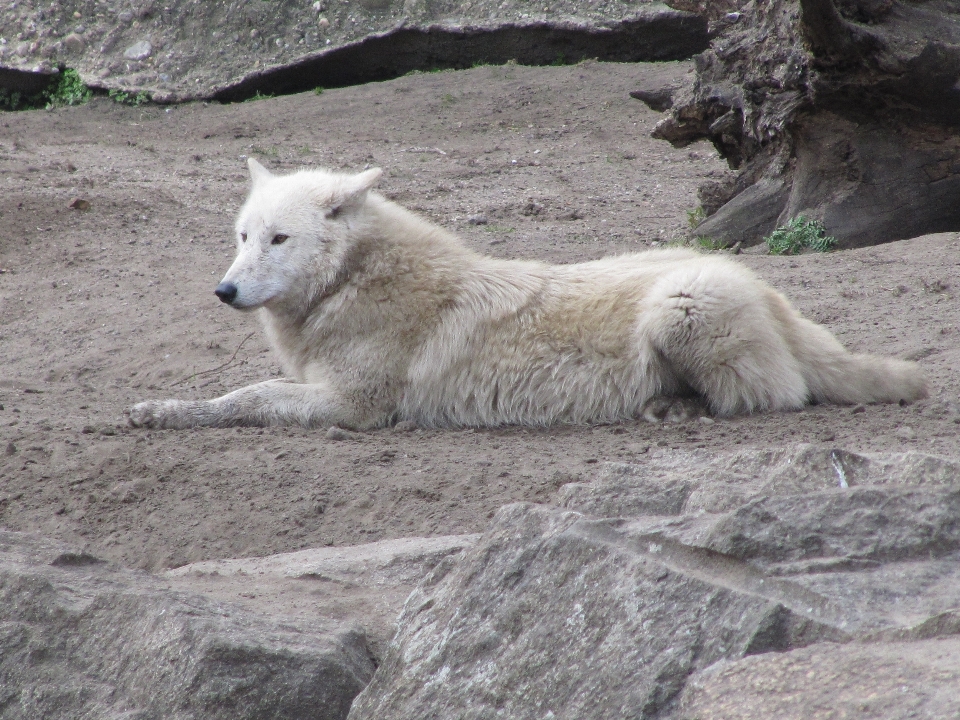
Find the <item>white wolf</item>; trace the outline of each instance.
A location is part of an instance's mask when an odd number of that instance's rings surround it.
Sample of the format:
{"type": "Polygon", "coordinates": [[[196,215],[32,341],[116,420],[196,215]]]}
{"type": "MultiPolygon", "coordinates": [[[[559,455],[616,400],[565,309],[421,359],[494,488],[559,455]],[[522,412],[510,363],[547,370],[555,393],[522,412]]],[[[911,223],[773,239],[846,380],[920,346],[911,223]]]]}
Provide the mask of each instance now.
{"type": "Polygon", "coordinates": [[[238,256],[215,291],[222,301],[241,310],[259,309],[266,331],[290,379],[262,382],[209,401],[164,400],[139,403],[128,412],[131,425],[161,428],[288,425],[372,428],[407,419],[425,427],[608,422],[663,415],[676,409],[675,398],[696,397],[716,415],[797,409],[811,402],[856,403],[910,401],[926,396],[925,378],[916,363],[848,353],[827,330],[800,316],[781,296],[744,267],[728,259],[677,249],[645,252],[567,266],[494,259],[471,252],[452,234],[423,220],[371,190],[381,173],[378,168],[354,175],[316,170],[276,177],[251,158],[252,190],[236,221],[238,256]]]}

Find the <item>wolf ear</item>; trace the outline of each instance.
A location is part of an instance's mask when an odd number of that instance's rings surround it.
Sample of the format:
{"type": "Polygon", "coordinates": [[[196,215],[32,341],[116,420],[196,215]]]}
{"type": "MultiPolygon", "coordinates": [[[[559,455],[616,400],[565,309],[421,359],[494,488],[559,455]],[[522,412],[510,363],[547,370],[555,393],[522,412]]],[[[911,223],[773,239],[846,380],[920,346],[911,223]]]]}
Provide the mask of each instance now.
{"type": "Polygon", "coordinates": [[[255,187],[265,181],[273,177],[273,175],[253,157],[248,157],[248,166],[250,171],[252,184],[255,187]]]}
{"type": "Polygon", "coordinates": [[[369,189],[375,184],[382,174],[382,169],[374,168],[353,176],[346,178],[342,188],[342,194],[335,198],[333,203],[328,212],[328,217],[336,217],[346,208],[362,204],[369,189]]]}
{"type": "Polygon", "coordinates": [[[372,168],[356,175],[351,180],[350,186],[347,193],[348,198],[354,198],[367,191],[375,185],[381,176],[383,171],[379,168],[372,168]]]}

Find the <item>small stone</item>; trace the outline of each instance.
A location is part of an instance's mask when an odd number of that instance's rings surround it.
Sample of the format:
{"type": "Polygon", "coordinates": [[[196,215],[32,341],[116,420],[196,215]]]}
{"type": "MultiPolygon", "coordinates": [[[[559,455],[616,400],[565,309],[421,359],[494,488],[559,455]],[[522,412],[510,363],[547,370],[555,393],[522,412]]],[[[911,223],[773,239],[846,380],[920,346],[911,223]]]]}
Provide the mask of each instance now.
{"type": "Polygon", "coordinates": [[[81,35],[74,33],[69,33],[62,41],[64,49],[71,53],[81,53],[85,48],[85,42],[81,35]]]}
{"type": "Polygon", "coordinates": [[[905,440],[912,440],[916,439],[917,435],[916,431],[911,427],[906,425],[898,427],[895,433],[898,438],[905,440]]]}
{"type": "Polygon", "coordinates": [[[411,420],[404,420],[397,423],[393,428],[395,432],[410,432],[414,431],[418,429],[417,423],[411,420]]]}
{"type": "Polygon", "coordinates": [[[5,450],[5,454],[9,456],[14,455],[17,451],[16,445],[12,442],[8,442],[5,450]]]}
{"type": "Polygon", "coordinates": [[[328,19],[324,17],[320,17],[318,20],[318,25],[321,29],[325,29],[329,27],[330,23],[328,19]]]}
{"type": "Polygon", "coordinates": [[[86,200],[78,197],[72,199],[69,205],[69,208],[81,211],[87,211],[91,207],[90,203],[86,200]]]}
{"type": "Polygon", "coordinates": [[[706,416],[699,417],[699,422],[706,425],[710,425],[715,424],[716,421],[713,418],[706,416]]]}
{"type": "Polygon", "coordinates": [[[131,11],[126,10],[120,12],[117,16],[118,21],[124,23],[128,23],[132,21],[134,16],[131,11]]]}
{"type": "Polygon", "coordinates": [[[858,404],[851,409],[851,414],[860,414],[866,412],[866,408],[863,404],[858,404]]]}
{"type": "Polygon", "coordinates": [[[149,41],[143,40],[132,45],[125,50],[123,54],[125,58],[132,60],[138,61],[146,59],[152,54],[153,48],[152,44],[149,41]]]}
{"type": "Polygon", "coordinates": [[[488,224],[488,218],[481,214],[469,216],[467,220],[468,224],[473,225],[484,225],[488,224]]]}

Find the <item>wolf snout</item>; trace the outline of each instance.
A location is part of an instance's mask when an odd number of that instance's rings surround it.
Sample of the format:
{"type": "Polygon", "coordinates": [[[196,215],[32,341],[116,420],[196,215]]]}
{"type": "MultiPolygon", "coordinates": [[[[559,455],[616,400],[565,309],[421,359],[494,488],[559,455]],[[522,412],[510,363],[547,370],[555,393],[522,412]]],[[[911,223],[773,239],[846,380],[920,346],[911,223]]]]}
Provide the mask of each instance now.
{"type": "Polygon", "coordinates": [[[222,302],[230,304],[234,301],[238,293],[238,289],[236,285],[230,282],[222,282],[215,288],[215,293],[222,302]]]}

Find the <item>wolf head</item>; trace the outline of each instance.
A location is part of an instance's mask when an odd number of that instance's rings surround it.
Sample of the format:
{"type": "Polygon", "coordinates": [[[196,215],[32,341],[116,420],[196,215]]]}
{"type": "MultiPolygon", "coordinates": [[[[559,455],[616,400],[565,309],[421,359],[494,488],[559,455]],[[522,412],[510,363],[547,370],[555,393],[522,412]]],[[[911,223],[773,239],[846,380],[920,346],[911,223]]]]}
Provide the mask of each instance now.
{"type": "Polygon", "coordinates": [[[373,169],[357,174],[343,174],[320,170],[300,172],[284,176],[275,176],[251,157],[248,161],[252,182],[250,193],[236,220],[237,257],[214,292],[222,301],[238,309],[254,309],[283,303],[307,306],[336,280],[361,219],[361,211],[368,191],[381,175],[381,169],[373,169]]]}

